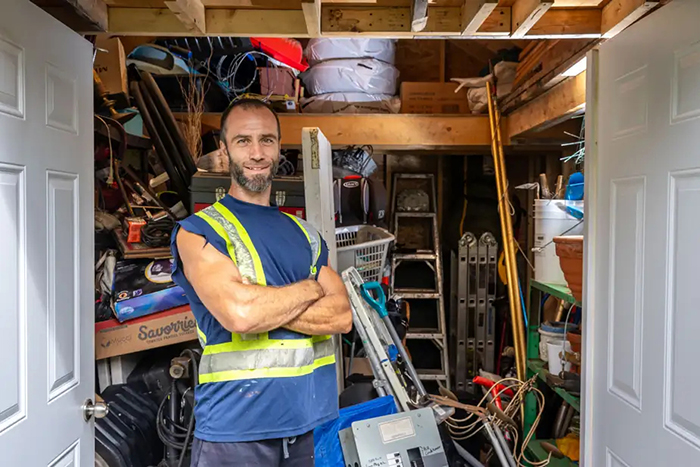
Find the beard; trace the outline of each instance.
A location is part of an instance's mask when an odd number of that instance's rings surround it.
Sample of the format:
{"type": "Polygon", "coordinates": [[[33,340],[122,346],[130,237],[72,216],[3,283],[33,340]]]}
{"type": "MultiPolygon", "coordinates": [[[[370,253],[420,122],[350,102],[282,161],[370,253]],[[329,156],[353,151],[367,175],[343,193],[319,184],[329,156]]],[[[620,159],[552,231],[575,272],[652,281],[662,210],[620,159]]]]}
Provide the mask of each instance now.
{"type": "Polygon", "coordinates": [[[279,159],[272,162],[269,173],[255,175],[251,177],[246,176],[244,167],[229,158],[229,170],[233,181],[234,181],[241,187],[251,192],[260,193],[266,190],[271,184],[274,176],[277,172],[279,165],[279,159]]]}

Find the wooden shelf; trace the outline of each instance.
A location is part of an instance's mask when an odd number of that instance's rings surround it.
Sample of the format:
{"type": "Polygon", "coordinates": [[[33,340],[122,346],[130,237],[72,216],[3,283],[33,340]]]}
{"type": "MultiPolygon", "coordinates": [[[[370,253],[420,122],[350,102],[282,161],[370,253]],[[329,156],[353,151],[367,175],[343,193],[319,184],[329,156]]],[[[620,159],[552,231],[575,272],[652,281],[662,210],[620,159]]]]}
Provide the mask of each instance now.
{"type": "MultiPolygon", "coordinates": [[[[396,150],[448,149],[482,148],[488,150],[492,143],[488,115],[467,115],[370,114],[279,114],[282,134],[282,144],[286,147],[301,147],[301,129],[307,127],[319,127],[331,144],[337,146],[360,145],[371,145],[375,149],[396,150]]],[[[205,113],[202,118],[203,131],[220,129],[220,113],[205,113]]],[[[504,128],[502,132],[505,146],[511,143],[506,137],[508,133],[504,128]]],[[[175,113],[177,119],[185,118],[183,113],[175,113]]]]}

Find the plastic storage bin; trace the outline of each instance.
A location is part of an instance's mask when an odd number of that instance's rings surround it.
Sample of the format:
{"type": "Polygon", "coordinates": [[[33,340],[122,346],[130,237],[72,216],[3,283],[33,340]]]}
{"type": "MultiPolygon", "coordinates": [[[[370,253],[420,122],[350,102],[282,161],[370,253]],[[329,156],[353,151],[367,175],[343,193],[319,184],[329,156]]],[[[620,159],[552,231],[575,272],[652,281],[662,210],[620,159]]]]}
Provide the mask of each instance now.
{"type": "Polygon", "coordinates": [[[367,225],[356,225],[336,228],[337,271],[340,273],[350,267],[355,267],[365,282],[370,281],[381,282],[384,268],[390,246],[394,240],[394,236],[386,230],[381,228],[367,225]]]}

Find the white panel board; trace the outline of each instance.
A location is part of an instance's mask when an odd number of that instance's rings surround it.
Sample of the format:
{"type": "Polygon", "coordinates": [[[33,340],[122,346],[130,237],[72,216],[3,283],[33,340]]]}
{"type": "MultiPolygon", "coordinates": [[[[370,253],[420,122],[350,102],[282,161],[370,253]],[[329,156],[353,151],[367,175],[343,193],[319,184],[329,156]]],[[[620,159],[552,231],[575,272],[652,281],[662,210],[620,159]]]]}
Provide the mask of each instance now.
{"type": "Polygon", "coordinates": [[[700,384],[700,377],[696,371],[698,358],[697,345],[700,326],[700,315],[696,311],[700,300],[700,288],[697,278],[698,258],[700,258],[700,217],[697,210],[700,205],[700,169],[671,173],[670,180],[668,243],[668,268],[667,275],[668,287],[666,333],[665,398],[665,426],[687,441],[700,448],[700,403],[693,389],[700,384]]]}
{"type": "Polygon", "coordinates": [[[78,467],[80,464],[80,445],[79,441],[77,441],[63,452],[55,459],[49,464],[49,467],[78,467]]]}
{"type": "Polygon", "coordinates": [[[606,458],[606,467],[631,467],[625,462],[617,455],[608,448],[606,458]]]}
{"type": "Polygon", "coordinates": [[[0,113],[4,113],[9,115],[24,118],[25,98],[24,92],[25,86],[24,50],[8,41],[4,39],[0,35],[0,113]]]}
{"type": "Polygon", "coordinates": [[[48,274],[48,337],[49,400],[53,400],[78,383],[80,335],[79,322],[79,269],[76,261],[79,242],[78,217],[78,175],[51,171],[47,171],[47,218],[48,274]]]}
{"type": "Polygon", "coordinates": [[[635,134],[646,132],[648,123],[648,92],[647,65],[620,77],[615,82],[615,101],[620,103],[614,107],[615,120],[614,118],[614,139],[622,138],[635,134]]]}
{"type": "Polygon", "coordinates": [[[23,167],[0,163],[0,262],[3,266],[3,270],[12,272],[0,280],[0,297],[2,297],[2,326],[4,331],[0,340],[0,355],[4,356],[0,369],[0,433],[8,429],[26,417],[26,300],[27,286],[26,279],[25,220],[25,173],[23,167]]]}
{"type": "Polygon", "coordinates": [[[642,177],[611,180],[611,235],[609,264],[611,279],[608,317],[609,321],[608,390],[637,410],[641,410],[642,337],[643,321],[644,238],[646,178],[642,177]]]}
{"type": "Polygon", "coordinates": [[[70,75],[56,67],[50,64],[46,64],[46,122],[47,126],[72,133],[77,134],[78,123],[77,112],[76,87],[76,77],[70,75]]]}
{"type": "Polygon", "coordinates": [[[675,53],[674,71],[672,89],[672,123],[678,123],[695,118],[700,117],[700,95],[697,91],[698,86],[700,86],[700,43],[696,43],[689,47],[675,53]]]}

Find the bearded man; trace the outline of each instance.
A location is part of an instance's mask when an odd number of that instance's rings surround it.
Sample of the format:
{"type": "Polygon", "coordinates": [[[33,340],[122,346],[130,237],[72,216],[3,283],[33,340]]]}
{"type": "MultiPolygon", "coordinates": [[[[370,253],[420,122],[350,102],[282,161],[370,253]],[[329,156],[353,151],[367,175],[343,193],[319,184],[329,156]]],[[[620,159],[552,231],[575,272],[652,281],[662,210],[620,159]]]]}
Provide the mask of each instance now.
{"type": "Polygon", "coordinates": [[[171,248],[174,259],[173,280],[185,290],[197,323],[200,342],[204,348],[199,368],[199,381],[195,389],[195,437],[192,447],[191,467],[258,466],[306,467],[314,464],[313,428],[338,416],[338,407],[334,351],[331,335],[349,332],[352,325],[351,309],[344,285],[338,274],[329,267],[327,246],[318,232],[303,220],[282,212],[270,204],[271,184],[280,161],[280,120],[271,108],[259,100],[243,99],[232,103],[221,118],[220,149],[229,159],[232,182],[228,194],[213,205],[179,222],[173,230],[171,248]]]}

